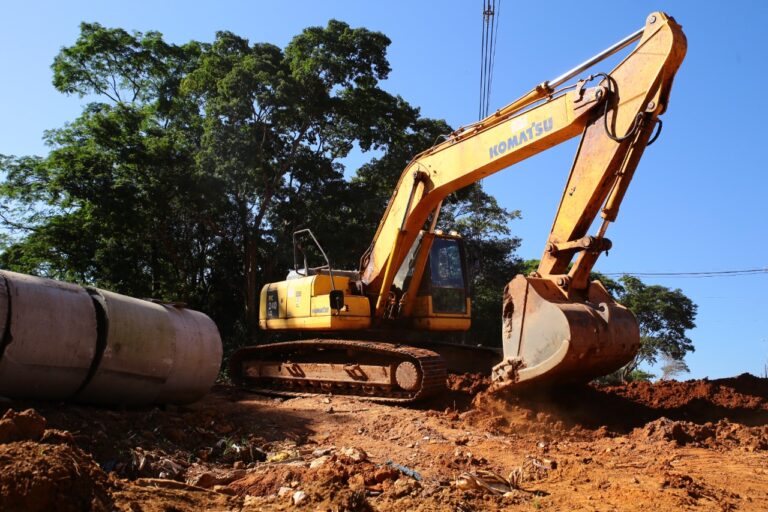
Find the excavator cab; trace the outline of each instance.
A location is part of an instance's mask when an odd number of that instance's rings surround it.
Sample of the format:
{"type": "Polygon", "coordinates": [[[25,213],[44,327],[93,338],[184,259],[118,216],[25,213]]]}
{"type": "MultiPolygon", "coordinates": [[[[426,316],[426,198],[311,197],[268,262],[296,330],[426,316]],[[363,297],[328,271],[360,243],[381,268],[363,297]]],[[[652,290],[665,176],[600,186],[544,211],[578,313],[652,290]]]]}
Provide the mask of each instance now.
{"type": "Polygon", "coordinates": [[[431,312],[437,315],[466,315],[469,311],[468,289],[466,275],[466,262],[464,251],[463,242],[461,238],[438,236],[433,243],[418,295],[431,298],[431,312]]]}
{"type": "Polygon", "coordinates": [[[430,233],[421,232],[393,281],[393,289],[399,293],[397,317],[406,319],[412,327],[419,330],[440,331],[466,331],[470,328],[471,304],[468,283],[466,258],[463,238],[454,231],[447,233],[438,230],[430,233]]]}

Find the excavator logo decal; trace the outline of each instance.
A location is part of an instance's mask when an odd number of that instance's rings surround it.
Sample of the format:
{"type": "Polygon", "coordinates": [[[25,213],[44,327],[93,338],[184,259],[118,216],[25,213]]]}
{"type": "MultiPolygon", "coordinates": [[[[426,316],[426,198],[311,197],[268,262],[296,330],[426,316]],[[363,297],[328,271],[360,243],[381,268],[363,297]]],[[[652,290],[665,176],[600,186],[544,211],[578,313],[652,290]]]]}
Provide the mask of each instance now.
{"type": "Polygon", "coordinates": [[[509,150],[527,143],[539,137],[545,133],[551,131],[553,127],[553,118],[551,117],[542,121],[529,123],[531,124],[524,129],[514,130],[514,124],[512,130],[518,132],[505,140],[501,141],[489,148],[490,159],[495,158],[509,150]]]}

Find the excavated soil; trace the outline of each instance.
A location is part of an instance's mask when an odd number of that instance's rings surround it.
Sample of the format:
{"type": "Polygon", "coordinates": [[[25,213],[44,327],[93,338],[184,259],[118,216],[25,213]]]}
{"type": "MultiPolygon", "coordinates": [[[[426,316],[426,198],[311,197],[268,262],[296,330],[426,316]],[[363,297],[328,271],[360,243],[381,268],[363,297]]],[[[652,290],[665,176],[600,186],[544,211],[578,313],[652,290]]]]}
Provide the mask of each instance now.
{"type": "Polygon", "coordinates": [[[395,407],[347,397],[309,396],[287,399],[251,394],[227,385],[218,386],[203,400],[190,406],[120,410],[63,404],[2,402],[0,424],[0,510],[250,511],[271,510],[389,511],[556,510],[768,510],[768,380],[745,374],[731,379],[644,383],[605,387],[589,386],[490,392],[488,379],[480,374],[450,375],[447,393],[419,406],[395,407]]]}

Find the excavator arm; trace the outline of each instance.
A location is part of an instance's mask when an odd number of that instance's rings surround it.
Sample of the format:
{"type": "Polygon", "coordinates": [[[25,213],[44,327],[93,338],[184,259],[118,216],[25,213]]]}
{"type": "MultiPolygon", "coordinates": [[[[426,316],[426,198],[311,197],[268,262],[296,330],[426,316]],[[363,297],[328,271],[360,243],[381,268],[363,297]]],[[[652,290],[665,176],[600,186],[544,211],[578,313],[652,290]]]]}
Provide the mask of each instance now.
{"type": "Polygon", "coordinates": [[[611,246],[603,237],[608,222],[615,220],[619,206],[639,160],[666,105],[673,77],[685,54],[686,42],[680,26],[663,13],[653,13],[648,18],[645,27],[584,64],[550,82],[544,82],[518,100],[478,123],[457,130],[444,142],[418,155],[403,172],[368,251],[361,262],[361,277],[368,295],[377,297],[374,318],[382,318],[392,280],[419,232],[449,194],[580,134],[582,138],[538,272],[539,276],[548,278],[571,295],[587,288],[589,274],[600,252],[611,246]],[[596,62],[635,41],[639,44],[611,73],[591,76],[592,88],[584,81],[558,92],[555,88],[596,62]],[[596,237],[586,237],[587,231],[600,210],[605,222],[596,237]],[[569,273],[568,268],[576,252],[581,253],[569,273]]]}
{"type": "MultiPolygon", "coordinates": [[[[384,320],[394,277],[431,214],[433,227],[443,200],[453,192],[580,134],[581,140],[538,270],[530,276],[516,276],[505,288],[502,314],[504,359],[493,370],[493,378],[502,385],[527,381],[546,383],[586,380],[611,372],[631,360],[639,349],[639,329],[634,314],[616,302],[599,282],[588,278],[600,254],[612,247],[605,235],[609,222],[613,222],[643,152],[662,123],[659,118],[666,108],[674,76],[686,53],[686,39],[678,23],[658,11],[649,16],[644,27],[602,53],[552,81],[542,83],[521,98],[479,122],[453,132],[446,141],[418,155],[403,172],[368,252],[361,261],[361,278],[369,297],[375,300],[373,323],[384,320]],[[611,73],[598,73],[562,89],[557,88],[596,63],[637,40],[637,45],[611,73]],[[603,220],[595,236],[586,235],[599,213],[603,220]]],[[[401,311],[410,312],[408,303],[401,311]]]]}

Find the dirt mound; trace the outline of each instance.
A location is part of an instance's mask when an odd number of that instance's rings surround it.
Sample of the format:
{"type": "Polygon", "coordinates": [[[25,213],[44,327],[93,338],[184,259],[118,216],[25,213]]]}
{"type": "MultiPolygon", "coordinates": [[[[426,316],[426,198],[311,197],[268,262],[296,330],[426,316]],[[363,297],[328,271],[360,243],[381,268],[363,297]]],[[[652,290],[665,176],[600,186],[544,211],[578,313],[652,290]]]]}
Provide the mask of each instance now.
{"type": "Polygon", "coordinates": [[[739,447],[749,451],[768,450],[768,426],[750,427],[733,423],[725,419],[714,424],[710,422],[700,425],[692,422],[680,421],[673,421],[666,418],[660,418],[635,431],[632,435],[634,439],[671,441],[680,446],[688,445],[711,448],[726,447],[730,448],[739,447]]]}
{"type": "Polygon", "coordinates": [[[759,378],[749,374],[744,374],[734,378],[711,380],[704,379],[680,382],[676,381],[636,382],[621,386],[614,386],[603,388],[604,392],[628,399],[634,403],[646,406],[654,410],[668,411],[670,417],[699,421],[712,421],[719,417],[754,425],[768,423],[768,379],[759,378]]]}
{"type": "Polygon", "coordinates": [[[45,430],[46,424],[46,420],[32,408],[18,413],[12,409],[8,409],[0,420],[0,443],[25,440],[39,440],[42,436],[45,430]]]}
{"type": "Polygon", "coordinates": [[[491,381],[489,376],[481,374],[467,373],[463,374],[449,374],[446,383],[447,390],[462,392],[472,396],[476,395],[480,392],[485,391],[490,385],[491,381]]]}
{"type": "MultiPolygon", "coordinates": [[[[743,425],[759,427],[768,423],[768,380],[746,374],[732,379],[679,381],[637,382],[619,386],[577,386],[543,389],[512,388],[501,392],[483,391],[475,397],[472,409],[461,415],[474,426],[498,433],[567,432],[574,436],[600,437],[611,434],[625,434],[661,418],[698,424],[717,423],[723,420],[743,425]]],[[[760,450],[762,431],[746,429],[744,435],[744,444],[760,450]]]]}
{"type": "Polygon", "coordinates": [[[188,512],[211,511],[241,511],[242,500],[223,494],[180,484],[176,481],[148,479],[140,479],[134,482],[118,481],[115,489],[112,494],[115,504],[112,510],[130,512],[188,512]]]}
{"type": "Polygon", "coordinates": [[[111,486],[106,475],[91,457],[75,446],[73,438],[68,432],[52,429],[46,430],[46,419],[32,408],[19,412],[8,408],[0,420],[0,509],[25,511],[50,510],[111,510],[112,501],[107,492],[111,486]]]}
{"type": "Polygon", "coordinates": [[[489,376],[477,373],[473,373],[455,374],[449,373],[446,382],[446,390],[438,395],[416,405],[419,408],[439,410],[450,409],[456,411],[465,411],[472,407],[472,401],[478,394],[485,391],[490,385],[491,381],[489,376]]]}
{"type": "Polygon", "coordinates": [[[446,394],[416,406],[400,407],[331,395],[276,399],[220,385],[201,401],[186,407],[157,407],[121,410],[49,403],[13,403],[15,411],[33,407],[38,411],[7,412],[0,420],[0,439],[16,439],[0,446],[0,510],[124,510],[134,512],[217,510],[504,510],[516,506],[562,510],[605,508],[640,512],[653,508],[670,510],[682,508],[768,510],[768,470],[764,469],[768,443],[768,380],[746,375],[731,379],[627,384],[623,386],[561,386],[549,389],[518,388],[515,393],[490,393],[485,375],[450,375],[446,394]],[[501,494],[474,483],[498,484],[493,475],[506,479],[508,490],[501,494]]]}
{"type": "Polygon", "coordinates": [[[66,444],[50,445],[28,441],[0,444],[0,509],[8,511],[80,511],[84,510],[101,511],[112,510],[112,502],[108,492],[110,486],[107,476],[89,456],[77,448],[66,444]]]}

